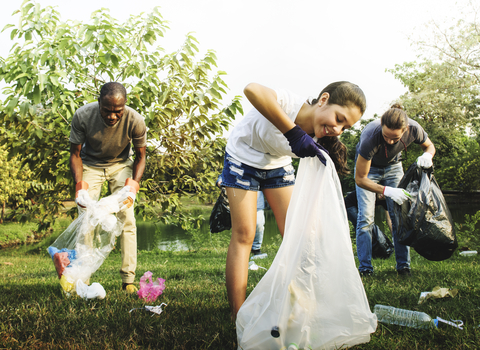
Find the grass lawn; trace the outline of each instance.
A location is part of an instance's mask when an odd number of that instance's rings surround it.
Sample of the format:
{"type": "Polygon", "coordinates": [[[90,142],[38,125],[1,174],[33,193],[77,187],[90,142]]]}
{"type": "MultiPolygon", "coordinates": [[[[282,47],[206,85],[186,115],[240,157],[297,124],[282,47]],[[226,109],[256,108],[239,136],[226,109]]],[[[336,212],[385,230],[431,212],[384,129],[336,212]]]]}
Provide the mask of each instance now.
{"type": "MultiPolygon", "coordinates": [[[[84,300],[77,297],[66,297],[62,292],[51,260],[44,249],[22,247],[0,251],[0,348],[5,349],[236,349],[235,325],[230,321],[225,285],[226,242],[216,245],[185,252],[153,251],[140,251],[138,256],[137,279],[147,271],[166,280],[166,289],[155,303],[146,304],[135,295],[128,295],[120,290],[120,279],[118,273],[121,257],[118,251],[113,251],[91,280],[102,284],[108,294],[104,300],[84,300]],[[162,302],[168,304],[160,315],[141,310],[128,311],[148,305],[158,305],[162,302]]],[[[429,262],[412,251],[413,277],[398,277],[394,269],[394,258],[374,261],[376,275],[362,279],[372,309],[376,303],[425,312],[431,316],[446,319],[460,319],[465,322],[464,331],[444,324],[437,330],[423,330],[380,324],[369,343],[353,347],[357,349],[478,349],[480,342],[480,257],[460,257],[457,252],[451,259],[441,262],[429,262]],[[441,287],[458,288],[459,292],[455,298],[437,299],[418,305],[420,292],[432,290],[437,285],[441,287]]],[[[271,245],[264,248],[270,257],[257,262],[260,266],[269,267],[279,246],[271,245]]],[[[261,270],[249,272],[248,294],[254,288],[265,272],[261,270]]]]}
{"type": "MultiPolygon", "coordinates": [[[[139,251],[136,283],[146,270],[166,280],[166,289],[155,303],[146,303],[134,295],[128,295],[120,291],[121,281],[118,272],[122,258],[118,249],[114,250],[96,273],[91,277],[91,282],[98,282],[105,288],[107,295],[104,300],[87,300],[63,295],[51,258],[45,250],[70,222],[66,219],[57,223],[53,233],[39,242],[26,244],[27,240],[14,247],[0,248],[0,349],[236,349],[236,327],[230,320],[225,284],[225,265],[228,241],[224,236],[201,237],[198,231],[191,234],[192,242],[190,251],[139,251]],[[160,315],[141,310],[128,311],[148,305],[158,305],[162,302],[168,304],[160,315]]],[[[422,330],[379,323],[369,342],[352,348],[359,349],[480,349],[480,256],[462,257],[456,251],[453,257],[443,262],[430,262],[412,251],[412,277],[398,277],[394,269],[395,261],[393,256],[386,260],[374,260],[375,275],[362,278],[371,309],[377,304],[391,305],[400,308],[425,312],[432,317],[464,321],[463,331],[442,323],[438,329],[422,330]],[[456,298],[433,299],[419,305],[420,292],[430,291],[436,286],[459,289],[456,298]]],[[[268,258],[256,262],[260,266],[269,268],[279,247],[279,242],[262,247],[268,254],[268,258]]],[[[251,292],[266,270],[249,271],[247,294],[251,292]]],[[[12,223],[11,228],[17,235],[36,228],[12,223]]],[[[0,238],[7,235],[5,230],[0,233],[0,238]]],[[[8,226],[2,225],[0,230],[8,226]]]]}

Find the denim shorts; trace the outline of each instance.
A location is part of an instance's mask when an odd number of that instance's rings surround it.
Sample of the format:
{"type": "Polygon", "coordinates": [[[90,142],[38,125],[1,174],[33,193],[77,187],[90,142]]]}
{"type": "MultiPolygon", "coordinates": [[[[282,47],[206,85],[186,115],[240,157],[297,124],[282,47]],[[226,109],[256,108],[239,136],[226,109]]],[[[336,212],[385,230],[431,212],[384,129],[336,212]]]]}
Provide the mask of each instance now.
{"type": "Polygon", "coordinates": [[[221,186],[237,188],[253,191],[257,191],[272,188],[278,188],[295,185],[295,171],[292,165],[290,164],[284,167],[273,169],[263,170],[265,169],[258,169],[242,163],[232,157],[227,153],[225,153],[224,167],[222,173],[219,178],[221,182],[221,186]]]}

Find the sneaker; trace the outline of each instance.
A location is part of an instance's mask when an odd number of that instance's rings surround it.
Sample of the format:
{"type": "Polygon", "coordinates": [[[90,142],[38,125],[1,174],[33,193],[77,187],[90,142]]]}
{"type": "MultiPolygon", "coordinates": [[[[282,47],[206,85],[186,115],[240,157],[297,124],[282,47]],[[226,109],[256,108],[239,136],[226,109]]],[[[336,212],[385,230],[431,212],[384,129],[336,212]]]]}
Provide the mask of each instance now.
{"type": "Polygon", "coordinates": [[[366,271],[361,271],[359,272],[361,277],[364,277],[373,276],[373,271],[369,270],[364,270],[366,271]]]}
{"type": "Polygon", "coordinates": [[[401,276],[411,276],[411,272],[409,268],[404,268],[400,270],[397,270],[398,275],[401,276]]]}
{"type": "Polygon", "coordinates": [[[256,250],[252,250],[253,256],[252,255],[251,260],[258,259],[263,259],[267,257],[268,255],[266,253],[262,253],[260,249],[256,250]]]}
{"type": "Polygon", "coordinates": [[[122,290],[126,291],[128,294],[132,294],[137,292],[138,291],[137,287],[136,287],[131,283],[123,283],[122,286],[122,290]]]}

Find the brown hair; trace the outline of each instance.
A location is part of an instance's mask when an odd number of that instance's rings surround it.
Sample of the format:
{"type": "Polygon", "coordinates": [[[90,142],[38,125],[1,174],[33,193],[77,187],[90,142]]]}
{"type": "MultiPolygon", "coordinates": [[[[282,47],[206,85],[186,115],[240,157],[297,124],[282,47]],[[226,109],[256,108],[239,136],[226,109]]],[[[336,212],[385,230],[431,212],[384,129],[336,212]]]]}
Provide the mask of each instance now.
{"type": "Polygon", "coordinates": [[[381,118],[381,125],[393,130],[399,130],[397,129],[405,130],[408,126],[408,117],[402,106],[397,103],[393,105],[392,104],[391,108],[384,113],[381,118]]]}
{"type": "MultiPolygon", "coordinates": [[[[312,105],[316,104],[320,98],[324,93],[329,93],[329,98],[327,104],[336,104],[345,107],[357,106],[360,110],[361,114],[363,115],[366,109],[366,98],[362,90],[358,85],[345,81],[339,81],[330,84],[323,89],[317,98],[308,103],[312,105]]],[[[347,163],[347,147],[340,141],[338,137],[323,137],[317,141],[317,142],[329,151],[329,155],[334,163],[338,176],[344,176],[350,173],[347,163]]]]}
{"type": "Polygon", "coordinates": [[[351,83],[347,81],[340,81],[329,84],[322,90],[317,98],[312,100],[309,104],[312,105],[316,104],[320,98],[322,94],[327,93],[330,95],[327,104],[336,104],[345,107],[357,106],[360,110],[362,115],[363,115],[366,109],[366,98],[363,92],[358,85],[351,83]]]}
{"type": "Polygon", "coordinates": [[[347,165],[347,147],[342,143],[338,137],[322,137],[324,138],[318,139],[317,143],[321,145],[328,150],[330,157],[334,163],[338,176],[342,176],[349,175],[350,171],[347,165]]]}

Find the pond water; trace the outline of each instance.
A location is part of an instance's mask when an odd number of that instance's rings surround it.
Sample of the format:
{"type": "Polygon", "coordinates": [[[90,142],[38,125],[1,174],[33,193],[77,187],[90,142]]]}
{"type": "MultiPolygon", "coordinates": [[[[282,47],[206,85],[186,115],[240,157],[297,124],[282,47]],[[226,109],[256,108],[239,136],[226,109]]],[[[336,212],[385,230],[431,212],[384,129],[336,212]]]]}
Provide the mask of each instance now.
{"type": "MultiPolygon", "coordinates": [[[[189,235],[182,229],[174,225],[156,224],[152,222],[137,220],[137,245],[139,250],[151,250],[155,248],[162,250],[188,250],[188,243],[189,235]]],[[[281,237],[272,210],[265,210],[265,230],[263,242],[265,244],[272,244],[281,237]]],[[[199,229],[201,234],[210,235],[208,216],[199,229]]],[[[220,233],[218,233],[230,238],[230,229],[220,233]]]]}
{"type": "MultiPolygon", "coordinates": [[[[171,225],[158,224],[137,220],[137,239],[138,249],[148,251],[157,248],[161,250],[188,250],[188,243],[189,235],[181,228],[171,225]]],[[[455,223],[463,223],[465,214],[474,215],[480,208],[480,202],[475,200],[466,202],[462,200],[456,200],[445,196],[454,221],[455,223]]],[[[280,234],[274,216],[271,210],[265,210],[266,220],[264,238],[263,244],[271,244],[280,240],[280,234]]],[[[375,221],[382,228],[384,227],[385,215],[381,210],[377,210],[375,221]]],[[[201,234],[210,235],[209,229],[208,216],[200,228],[201,234]]],[[[230,231],[224,231],[220,234],[230,237],[230,231]]]]}

